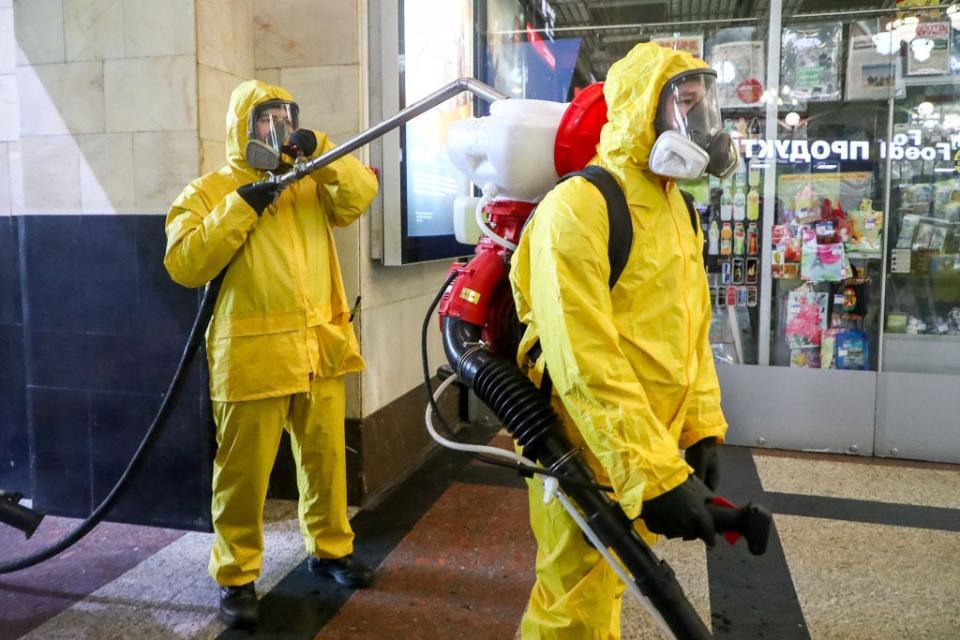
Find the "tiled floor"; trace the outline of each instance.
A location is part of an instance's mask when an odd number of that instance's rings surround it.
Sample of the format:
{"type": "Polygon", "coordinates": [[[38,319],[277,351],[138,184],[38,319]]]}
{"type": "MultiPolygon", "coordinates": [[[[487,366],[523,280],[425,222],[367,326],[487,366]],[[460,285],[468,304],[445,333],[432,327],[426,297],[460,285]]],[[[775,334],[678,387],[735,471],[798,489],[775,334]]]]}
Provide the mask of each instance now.
{"type": "MultiPolygon", "coordinates": [[[[211,535],[115,524],[104,525],[75,548],[36,568],[0,578],[0,639],[213,638],[357,639],[514,638],[532,581],[535,549],[527,523],[526,495],[521,481],[506,471],[475,463],[461,455],[440,450],[389,497],[354,516],[359,556],[379,568],[378,580],[371,590],[352,592],[315,579],[304,567],[305,556],[293,502],[271,502],[265,536],[264,574],[258,584],[263,622],[254,632],[225,631],[216,617],[216,591],[205,570],[211,535]]],[[[722,543],[708,553],[700,543],[660,542],[655,550],[672,565],[691,602],[719,638],[875,640],[960,637],[960,468],[729,448],[723,450],[722,492],[738,502],[755,499],[773,510],[776,528],[767,555],[757,558],[722,543]]],[[[49,517],[28,546],[10,529],[0,530],[0,561],[38,547],[62,534],[76,521],[49,517]]],[[[639,605],[627,597],[623,609],[623,639],[636,640],[661,637],[639,605]]],[[[489,430],[466,434],[477,442],[489,439],[489,430]]]]}

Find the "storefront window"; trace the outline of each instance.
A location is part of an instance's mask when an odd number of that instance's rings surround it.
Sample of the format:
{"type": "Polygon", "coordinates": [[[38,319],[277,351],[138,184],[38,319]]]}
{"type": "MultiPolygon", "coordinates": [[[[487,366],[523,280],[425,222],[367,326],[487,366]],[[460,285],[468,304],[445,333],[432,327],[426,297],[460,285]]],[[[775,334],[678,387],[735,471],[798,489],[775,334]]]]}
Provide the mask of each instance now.
{"type": "Polygon", "coordinates": [[[959,33],[947,12],[927,11],[919,13],[916,33],[906,48],[906,95],[895,101],[893,136],[891,178],[891,216],[888,241],[883,354],[883,370],[895,372],[960,373],[960,172],[960,151],[960,88],[951,74],[960,71],[956,49],[951,55],[951,38],[960,46],[959,33]]]}
{"type": "Polygon", "coordinates": [[[770,364],[793,367],[876,371],[878,363],[885,199],[886,143],[890,99],[903,90],[899,49],[890,50],[884,19],[873,18],[849,21],[789,19],[783,20],[777,138],[772,149],[777,158],[776,211],[771,236],[770,274],[773,285],[770,364]]]}
{"type": "MultiPolygon", "coordinates": [[[[705,179],[680,186],[694,197],[706,236],[705,258],[714,304],[711,337],[718,362],[877,372],[886,353],[888,369],[924,370],[928,350],[960,342],[960,296],[954,274],[960,273],[955,225],[960,224],[960,178],[954,168],[954,153],[960,146],[960,108],[955,108],[953,73],[960,72],[960,47],[951,47],[960,13],[937,9],[901,11],[910,2],[830,2],[825,12],[804,11],[808,3],[783,0],[774,51],[769,51],[770,3],[728,2],[708,11],[697,3],[669,2],[658,5],[658,17],[630,3],[607,3],[599,9],[586,2],[551,3],[541,0],[487,0],[484,4],[485,79],[512,96],[566,101],[591,82],[603,81],[607,68],[638,42],[652,41],[699,56],[717,71],[725,126],[740,145],[743,163],[728,180],[705,179]],[[771,56],[780,68],[771,76],[771,56]]],[[[960,358],[943,355],[943,370],[958,371],[960,358]]]]}
{"type": "Polygon", "coordinates": [[[718,369],[733,444],[959,461],[955,390],[960,382],[960,2],[946,4],[920,0],[772,0],[768,2],[666,0],[658,3],[527,0],[480,0],[485,79],[512,96],[567,101],[588,84],[604,80],[607,69],[639,42],[652,41],[702,57],[717,72],[725,127],[738,142],[743,166],[728,180],[704,179],[679,185],[694,198],[705,234],[705,264],[714,301],[710,336],[717,363],[718,369]]]}

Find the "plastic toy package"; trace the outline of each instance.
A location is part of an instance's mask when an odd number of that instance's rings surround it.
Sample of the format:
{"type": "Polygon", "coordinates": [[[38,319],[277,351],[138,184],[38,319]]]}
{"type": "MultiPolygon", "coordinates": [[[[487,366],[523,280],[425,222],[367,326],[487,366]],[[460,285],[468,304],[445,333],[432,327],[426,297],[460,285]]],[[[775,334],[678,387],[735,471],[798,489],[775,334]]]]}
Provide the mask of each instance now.
{"type": "Polygon", "coordinates": [[[869,366],[869,340],[867,334],[862,331],[847,331],[836,335],[836,368],[850,370],[867,370],[869,366]]]}
{"type": "Polygon", "coordinates": [[[785,100],[808,101],[832,101],[840,99],[839,66],[842,35],[842,24],[838,21],[808,24],[801,26],[782,28],[782,54],[781,81],[785,100]]]}
{"type": "Polygon", "coordinates": [[[848,253],[856,257],[876,257],[880,255],[882,247],[883,213],[879,211],[873,210],[871,199],[864,199],[861,203],[859,208],[848,213],[850,225],[850,236],[845,241],[845,248],[848,253]]]}
{"type": "Polygon", "coordinates": [[[722,108],[762,107],[766,67],[765,62],[765,43],[755,27],[737,27],[719,30],[712,39],[709,48],[708,62],[714,69],[723,69],[724,73],[718,78],[717,87],[719,101],[722,108]]]}
{"type": "Polygon", "coordinates": [[[787,223],[773,226],[772,233],[773,250],[771,256],[771,276],[776,279],[789,279],[799,277],[799,264],[801,257],[801,250],[800,239],[787,223]]]}
{"type": "Polygon", "coordinates": [[[897,249],[912,249],[913,236],[920,221],[920,216],[913,214],[907,214],[902,217],[899,235],[896,246],[897,249]]]}
{"type": "Polygon", "coordinates": [[[790,366],[800,368],[820,368],[821,358],[821,349],[817,348],[806,348],[802,349],[790,349],[790,366]]]}
{"type": "MultiPolygon", "coordinates": [[[[817,231],[810,227],[801,227],[802,246],[801,267],[801,278],[806,281],[813,282],[838,282],[845,278],[845,257],[843,244],[839,242],[817,243],[817,231]]],[[[833,236],[822,236],[826,239],[831,239],[833,236]]]]}
{"type": "Polygon", "coordinates": [[[836,353],[836,340],[839,330],[834,328],[830,328],[823,332],[821,337],[820,358],[819,367],[823,369],[829,369],[837,367],[835,359],[836,353]]]}
{"type": "Polygon", "coordinates": [[[820,346],[822,333],[827,327],[827,317],[828,294],[824,292],[818,292],[806,287],[802,287],[788,293],[785,339],[791,349],[806,349],[820,346]]]}

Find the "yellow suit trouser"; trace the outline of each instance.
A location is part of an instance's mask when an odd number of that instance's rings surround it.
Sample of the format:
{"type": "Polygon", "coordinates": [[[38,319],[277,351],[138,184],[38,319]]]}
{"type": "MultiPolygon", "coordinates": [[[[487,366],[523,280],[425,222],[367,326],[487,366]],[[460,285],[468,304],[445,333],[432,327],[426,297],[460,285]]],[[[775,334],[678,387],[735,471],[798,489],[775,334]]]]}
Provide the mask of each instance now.
{"type": "Polygon", "coordinates": [[[614,640],[620,638],[620,616],[624,584],[598,552],[588,544],[579,528],[556,499],[544,505],[542,482],[538,479],[528,480],[531,525],[538,547],[536,565],[536,580],[521,625],[521,639],[526,640],[614,640]]]}
{"type": "Polygon", "coordinates": [[[309,393],[239,402],[212,402],[218,444],[213,473],[212,519],[215,535],[209,563],[209,574],[222,586],[242,585],[257,579],[260,573],[263,548],[263,513],[269,478],[278,449],[282,429],[289,431],[297,473],[300,527],[308,554],[323,558],[338,558],[352,553],[354,535],[347,516],[344,422],[345,412],[344,379],[340,378],[314,378],[309,393]]]}

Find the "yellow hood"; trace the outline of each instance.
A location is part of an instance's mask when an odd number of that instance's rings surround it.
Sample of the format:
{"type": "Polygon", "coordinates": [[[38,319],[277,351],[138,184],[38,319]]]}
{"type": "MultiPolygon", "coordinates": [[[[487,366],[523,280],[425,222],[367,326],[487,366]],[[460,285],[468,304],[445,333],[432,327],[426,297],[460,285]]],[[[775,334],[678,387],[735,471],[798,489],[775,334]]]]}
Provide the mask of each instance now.
{"type": "Polygon", "coordinates": [[[646,170],[650,151],[656,138],[654,121],[661,92],[666,83],[677,74],[696,68],[709,68],[704,61],[695,58],[688,53],[665,48],[655,43],[642,43],[637,45],[622,59],[612,65],[604,82],[604,95],[607,106],[608,122],[602,127],[599,156],[604,166],[613,167],[632,164],[646,170]]]}
{"type": "Polygon", "coordinates": [[[226,153],[227,163],[236,170],[258,176],[262,172],[251,167],[246,160],[245,151],[249,138],[248,134],[249,118],[255,107],[265,102],[276,100],[294,101],[290,93],[280,87],[267,84],[257,80],[249,80],[243,82],[234,89],[230,98],[226,120],[226,153]]]}

